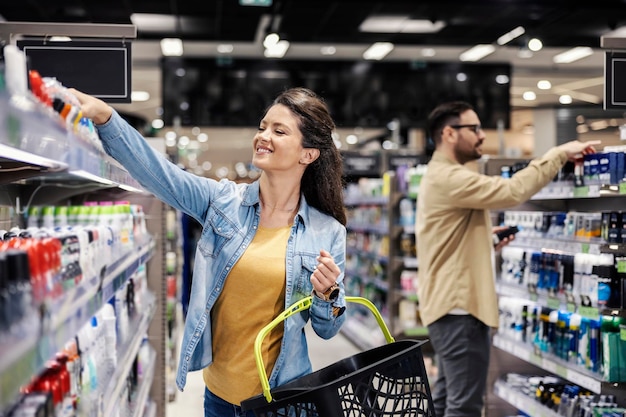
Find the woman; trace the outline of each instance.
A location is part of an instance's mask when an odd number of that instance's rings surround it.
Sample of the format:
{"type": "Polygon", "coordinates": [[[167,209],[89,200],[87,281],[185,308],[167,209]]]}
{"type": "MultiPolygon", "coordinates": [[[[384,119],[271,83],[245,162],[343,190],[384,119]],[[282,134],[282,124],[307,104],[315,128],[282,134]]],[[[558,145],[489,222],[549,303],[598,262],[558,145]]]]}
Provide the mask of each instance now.
{"type": "Polygon", "coordinates": [[[263,347],[263,356],[272,389],[312,371],[303,327],[310,318],[315,333],[326,339],[335,335],[344,321],[345,302],[343,285],[346,235],[346,219],[342,196],[342,161],[331,137],[334,123],[324,102],[311,91],[303,88],[294,88],[281,93],[266,111],[252,142],[254,165],[263,171],[258,180],[250,184],[239,184],[226,180],[217,181],[196,176],[181,170],[152,149],[141,136],[104,102],[72,89],[82,105],[83,114],[94,121],[106,152],[121,163],[145,188],[166,203],[195,218],[204,227],[196,251],[191,297],[185,325],[177,378],[178,389],[184,389],[187,371],[203,370],[205,385],[205,417],[241,416],[240,402],[262,392],[254,361],[253,344],[258,331],[291,304],[309,295],[314,294],[311,308],[302,314],[293,315],[267,337],[263,347]]]}

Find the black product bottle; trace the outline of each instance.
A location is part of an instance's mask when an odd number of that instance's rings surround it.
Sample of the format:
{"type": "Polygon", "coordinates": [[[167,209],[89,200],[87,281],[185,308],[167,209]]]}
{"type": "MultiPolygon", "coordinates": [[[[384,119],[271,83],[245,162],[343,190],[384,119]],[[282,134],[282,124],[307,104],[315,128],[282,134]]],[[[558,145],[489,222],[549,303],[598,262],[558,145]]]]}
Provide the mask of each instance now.
{"type": "Polygon", "coordinates": [[[28,256],[26,252],[19,250],[10,250],[5,252],[8,274],[6,293],[9,298],[8,302],[5,306],[5,316],[10,327],[19,322],[24,316],[28,309],[27,304],[30,300],[27,293],[28,289],[25,283],[30,281],[28,256]]]}

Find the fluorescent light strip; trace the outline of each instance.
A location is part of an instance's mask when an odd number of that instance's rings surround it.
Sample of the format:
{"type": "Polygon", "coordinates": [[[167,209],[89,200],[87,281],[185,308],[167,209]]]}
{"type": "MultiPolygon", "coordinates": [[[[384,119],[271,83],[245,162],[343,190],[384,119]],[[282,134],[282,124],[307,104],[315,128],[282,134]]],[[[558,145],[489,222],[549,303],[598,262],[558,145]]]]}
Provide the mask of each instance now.
{"type": "Polygon", "coordinates": [[[589,56],[593,54],[592,48],[588,47],[576,47],[562,53],[558,54],[553,57],[553,62],[558,64],[562,64],[571,63],[581,59],[589,56]]]}
{"type": "Polygon", "coordinates": [[[508,43],[514,39],[524,34],[526,30],[521,26],[519,26],[507,33],[501,36],[497,39],[497,44],[500,45],[504,45],[508,43]]]}
{"type": "Polygon", "coordinates": [[[367,60],[380,60],[387,56],[394,48],[394,44],[387,42],[376,42],[369,47],[363,54],[363,58],[367,60]]]}
{"type": "Polygon", "coordinates": [[[495,46],[491,44],[479,44],[462,53],[458,58],[462,61],[469,61],[473,62],[478,61],[483,58],[489,55],[495,51],[495,46]]]}

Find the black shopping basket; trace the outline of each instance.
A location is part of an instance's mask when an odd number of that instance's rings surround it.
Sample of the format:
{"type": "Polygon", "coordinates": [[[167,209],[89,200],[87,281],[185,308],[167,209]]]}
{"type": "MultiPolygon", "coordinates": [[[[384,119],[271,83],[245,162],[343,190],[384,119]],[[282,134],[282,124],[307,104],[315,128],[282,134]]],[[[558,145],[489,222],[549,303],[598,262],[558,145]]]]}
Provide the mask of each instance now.
{"type": "Polygon", "coordinates": [[[435,417],[428,380],[420,347],[427,341],[406,340],[395,342],[375,305],[366,299],[359,297],[346,297],[346,301],[358,303],[368,307],[375,317],[384,334],[388,344],[361,352],[271,390],[261,355],[261,345],[263,340],[275,326],[290,316],[310,307],[312,301],[310,296],[294,304],[261,330],[255,341],[255,358],[263,390],[262,394],[242,401],[241,406],[244,411],[253,411],[257,417],[379,417],[396,416],[403,417],[422,416],[435,417]]]}

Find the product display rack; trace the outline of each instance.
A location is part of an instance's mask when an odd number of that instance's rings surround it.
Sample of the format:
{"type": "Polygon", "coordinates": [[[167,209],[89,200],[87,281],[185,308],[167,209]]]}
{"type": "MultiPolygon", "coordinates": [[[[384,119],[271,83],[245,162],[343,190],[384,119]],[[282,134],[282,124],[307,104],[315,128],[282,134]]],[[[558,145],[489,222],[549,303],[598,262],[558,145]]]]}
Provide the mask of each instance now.
{"type": "Polygon", "coordinates": [[[88,277],[53,302],[45,303],[36,320],[38,327],[0,356],[0,416],[19,399],[19,389],[44,369],[45,365],[77,332],[130,278],[139,269],[147,265],[148,277],[148,291],[142,301],[142,311],[129,322],[130,340],[122,341],[118,346],[117,366],[99,403],[100,413],[104,416],[113,415],[121,394],[128,394],[127,378],[148,333],[151,346],[155,345],[132,398],[133,416],[141,416],[148,412],[158,415],[164,414],[164,378],[160,378],[164,367],[164,347],[155,342],[154,336],[164,321],[165,307],[165,271],[160,238],[164,235],[163,204],[143,191],[139,184],[116,162],[70,132],[57,120],[41,109],[36,101],[28,97],[11,97],[0,95],[0,187],[3,191],[0,204],[3,208],[3,227],[24,226],[22,215],[31,205],[48,204],[64,204],[72,201],[93,201],[121,199],[144,206],[148,231],[155,239],[136,243],[133,251],[109,265],[101,276],[88,277]]]}
{"type": "MultiPolygon", "coordinates": [[[[346,294],[358,295],[372,300],[378,306],[395,339],[409,338],[416,339],[424,338],[427,334],[426,328],[417,324],[408,326],[400,321],[400,303],[405,299],[415,306],[417,302],[417,296],[413,290],[403,290],[400,283],[401,275],[404,270],[417,271],[418,261],[415,256],[407,256],[401,250],[401,236],[405,234],[415,239],[414,225],[401,225],[399,204],[402,199],[408,197],[407,191],[399,191],[396,169],[400,166],[411,167],[423,162],[424,156],[415,152],[401,151],[388,151],[380,153],[352,153],[346,156],[348,176],[355,183],[368,180],[377,185],[371,190],[367,190],[363,193],[348,193],[344,201],[349,213],[347,226],[348,234],[346,278],[346,294]]],[[[350,316],[342,328],[342,332],[359,347],[367,349],[384,343],[384,338],[376,338],[378,325],[365,314],[356,313],[350,316]]]]}
{"type": "MultiPolygon", "coordinates": [[[[493,337],[493,345],[488,384],[493,388],[488,394],[487,415],[501,407],[495,397],[533,416],[553,416],[558,415],[552,410],[542,406],[539,402],[510,388],[501,379],[502,373],[513,369],[517,372],[540,372],[559,377],[594,393],[604,395],[614,395],[619,406],[626,407],[626,382],[607,382],[602,376],[583,367],[569,362],[547,352],[542,352],[532,346],[496,333],[493,337]]],[[[595,185],[575,188],[570,181],[553,181],[528,201],[511,210],[520,211],[581,211],[579,212],[622,210],[626,201],[626,184],[614,185],[595,185]]],[[[543,248],[569,254],[582,253],[594,254],[607,253],[626,254],[626,243],[608,244],[600,240],[518,236],[510,245],[536,249],[543,248]]],[[[575,307],[561,294],[550,296],[546,294],[530,292],[526,288],[497,281],[496,288],[499,296],[532,301],[547,307],[573,312],[575,307]]],[[[488,175],[499,175],[500,167],[516,161],[508,159],[490,159],[480,169],[488,175]]],[[[585,317],[596,318],[605,313],[623,315],[625,311],[600,311],[596,308],[578,307],[578,312],[585,317]]]]}

